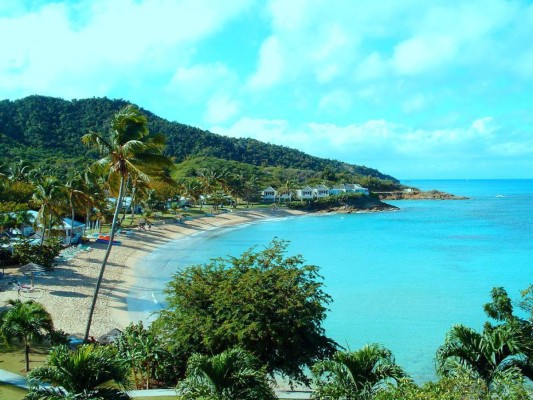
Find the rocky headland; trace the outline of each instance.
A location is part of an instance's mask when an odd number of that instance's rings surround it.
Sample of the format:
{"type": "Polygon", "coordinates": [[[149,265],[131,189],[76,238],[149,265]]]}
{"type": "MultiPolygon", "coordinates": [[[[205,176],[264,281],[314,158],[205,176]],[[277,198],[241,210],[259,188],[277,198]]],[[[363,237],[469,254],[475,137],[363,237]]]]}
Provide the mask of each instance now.
{"type": "Polygon", "coordinates": [[[458,196],[436,190],[426,191],[422,191],[415,189],[408,189],[403,191],[381,192],[376,193],[380,200],[467,200],[469,197],[458,196]]]}

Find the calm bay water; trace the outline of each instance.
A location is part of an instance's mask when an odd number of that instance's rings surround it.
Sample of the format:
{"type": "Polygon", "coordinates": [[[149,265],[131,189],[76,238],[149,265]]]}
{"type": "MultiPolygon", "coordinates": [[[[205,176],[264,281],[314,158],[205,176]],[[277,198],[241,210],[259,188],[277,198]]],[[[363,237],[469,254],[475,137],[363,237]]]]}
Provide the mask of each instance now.
{"type": "Polygon", "coordinates": [[[175,271],[186,265],[203,263],[211,258],[223,255],[238,255],[253,245],[264,246],[274,237],[290,240],[289,254],[301,253],[308,263],[320,266],[327,292],[333,299],[325,325],[327,334],[343,346],[354,350],[368,342],[379,342],[392,350],[400,364],[418,381],[434,378],[434,354],[450,327],[458,322],[480,330],[486,318],[481,306],[490,300],[489,293],[493,286],[504,286],[512,297],[518,299],[520,291],[533,282],[533,180],[440,180],[435,181],[409,181],[401,182],[425,190],[436,189],[469,197],[466,201],[401,201],[391,202],[402,209],[396,212],[338,215],[310,216],[270,221],[200,234],[170,243],[156,250],[140,265],[138,282],[128,297],[128,309],[141,319],[164,304],[162,289],[175,271]]]}

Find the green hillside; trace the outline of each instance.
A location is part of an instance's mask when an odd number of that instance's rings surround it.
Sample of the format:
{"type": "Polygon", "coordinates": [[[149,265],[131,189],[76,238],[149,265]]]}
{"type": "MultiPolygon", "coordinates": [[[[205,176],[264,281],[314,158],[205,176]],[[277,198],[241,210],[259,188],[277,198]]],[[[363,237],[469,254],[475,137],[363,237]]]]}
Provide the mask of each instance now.
{"type": "MultiPolygon", "coordinates": [[[[46,160],[52,163],[56,160],[74,159],[84,157],[93,157],[96,155],[81,145],[80,137],[90,130],[105,131],[109,120],[114,113],[128,103],[124,100],[112,100],[105,98],[97,98],[67,101],[62,99],[42,96],[31,96],[15,101],[6,100],[0,101],[0,144],[2,148],[1,161],[24,158],[36,163],[46,160]]],[[[240,139],[227,137],[175,122],[171,122],[157,116],[143,109],[150,122],[151,132],[161,132],[167,136],[167,154],[173,156],[178,164],[188,158],[205,156],[237,161],[257,166],[281,167],[315,171],[330,169],[336,172],[344,172],[364,176],[370,176],[397,181],[390,176],[385,175],[374,169],[311,156],[300,151],[286,147],[268,144],[252,139],[240,139]]]]}

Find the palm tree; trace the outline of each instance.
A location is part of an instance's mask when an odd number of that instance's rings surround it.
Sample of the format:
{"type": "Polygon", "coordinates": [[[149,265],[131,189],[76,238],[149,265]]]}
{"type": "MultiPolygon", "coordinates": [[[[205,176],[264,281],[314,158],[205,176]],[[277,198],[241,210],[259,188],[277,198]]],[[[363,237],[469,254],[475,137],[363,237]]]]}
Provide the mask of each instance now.
{"type": "Polygon", "coordinates": [[[83,183],[85,195],[87,196],[87,201],[85,205],[86,223],[90,223],[92,215],[93,207],[102,212],[107,208],[107,199],[105,194],[108,190],[105,179],[106,175],[104,169],[99,164],[94,164],[87,168],[83,175],[83,183]]]}
{"type": "Polygon", "coordinates": [[[362,399],[370,399],[374,393],[390,381],[396,381],[407,376],[396,363],[391,351],[378,344],[369,344],[354,352],[336,352],[331,359],[318,362],[314,365],[312,370],[316,387],[313,399],[343,399],[347,400],[362,399]]]}
{"type": "Polygon", "coordinates": [[[38,213],[35,223],[39,223],[42,226],[41,247],[43,246],[46,230],[51,230],[54,221],[58,221],[63,207],[62,201],[64,198],[64,191],[57,178],[51,177],[47,177],[35,186],[35,191],[32,198],[33,202],[40,207],[38,213]]]}
{"type": "Polygon", "coordinates": [[[130,225],[133,224],[135,212],[137,205],[138,201],[143,199],[148,194],[149,186],[148,182],[138,177],[132,177],[130,181],[131,187],[131,203],[130,201],[131,220],[130,225]]]}
{"type": "Polygon", "coordinates": [[[61,399],[72,399],[87,400],[91,399],[112,400],[130,399],[129,395],[118,387],[102,386],[111,380],[124,389],[129,387],[127,377],[129,372],[117,357],[114,348],[107,346],[97,346],[90,344],[85,344],[72,351],[65,345],[53,348],[48,357],[46,366],[37,368],[28,375],[30,386],[30,391],[26,398],[30,400],[61,399]],[[49,384],[43,387],[42,383],[49,384]]]}
{"type": "MultiPolygon", "coordinates": [[[[75,216],[75,208],[79,206],[80,207],[84,207],[90,203],[90,198],[85,192],[84,182],[81,175],[77,175],[67,182],[64,187],[64,191],[66,196],[71,213],[71,217],[72,227],[73,227],[75,216]]],[[[68,245],[72,244],[73,229],[70,229],[68,245]]]]}
{"type": "Polygon", "coordinates": [[[178,395],[185,400],[205,399],[224,400],[254,400],[259,399],[268,400],[277,398],[269,384],[265,369],[258,366],[258,361],[251,353],[239,348],[234,348],[214,356],[195,354],[190,357],[187,366],[186,378],[177,386],[178,395]]]}
{"type": "Polygon", "coordinates": [[[103,260],[94,293],[87,324],[84,340],[88,339],[94,311],[105,268],[112,248],[118,220],[118,216],[123,200],[125,184],[129,176],[133,174],[148,181],[150,176],[155,176],[164,167],[171,166],[171,160],[161,154],[164,143],[164,137],[160,135],[148,137],[147,119],[134,105],[128,105],[116,114],[112,120],[109,138],[104,138],[100,133],[90,132],[82,137],[82,141],[87,145],[96,146],[105,157],[95,163],[105,167],[108,172],[108,179],[112,193],[116,195],[116,200],[108,247],[103,260]]]}
{"type": "Polygon", "coordinates": [[[477,377],[484,380],[489,387],[494,380],[508,373],[515,373],[527,364],[526,355],[528,348],[523,336],[520,331],[515,325],[502,325],[495,327],[487,326],[481,334],[470,328],[460,325],[456,325],[448,332],[444,344],[437,350],[436,357],[437,372],[443,376],[452,376],[458,371],[466,369],[470,371],[477,377]]]}
{"type": "Polygon", "coordinates": [[[17,212],[15,216],[16,223],[21,233],[23,232],[23,229],[24,225],[27,225],[32,223],[33,219],[33,215],[27,210],[23,210],[18,212],[17,212]]]}
{"type": "MultiPolygon", "coordinates": [[[[195,205],[200,199],[202,194],[202,185],[199,180],[195,179],[192,179],[186,182],[184,189],[185,191],[185,195],[192,200],[195,205]]],[[[201,202],[201,206],[202,208],[202,204],[201,202]]]]}
{"type": "Polygon", "coordinates": [[[0,318],[0,331],[5,340],[9,342],[13,339],[17,338],[24,348],[26,371],[30,371],[29,362],[30,345],[42,343],[45,339],[46,335],[54,331],[52,318],[42,305],[31,300],[23,303],[19,300],[8,300],[8,303],[11,307],[4,311],[0,318]]]}
{"type": "Polygon", "coordinates": [[[9,169],[9,179],[13,181],[22,181],[27,182],[30,173],[35,167],[29,162],[25,161],[21,159],[17,162],[11,163],[9,169]]]}
{"type": "Polygon", "coordinates": [[[4,213],[0,214],[0,233],[1,233],[6,230],[8,230],[13,227],[16,226],[16,219],[9,213],[4,213]]]}

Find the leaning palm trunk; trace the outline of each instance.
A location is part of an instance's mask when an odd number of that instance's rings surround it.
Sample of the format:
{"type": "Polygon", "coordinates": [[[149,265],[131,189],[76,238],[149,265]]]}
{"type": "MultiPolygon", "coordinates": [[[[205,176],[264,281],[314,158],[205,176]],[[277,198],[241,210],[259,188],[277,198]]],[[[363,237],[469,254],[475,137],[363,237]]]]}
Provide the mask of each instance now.
{"type": "Polygon", "coordinates": [[[131,210],[131,218],[130,225],[132,225],[134,220],[135,215],[135,211],[136,193],[136,188],[132,188],[131,195],[131,200],[130,204],[131,210]]]}
{"type": "Polygon", "coordinates": [[[102,282],[105,269],[113,244],[115,234],[115,230],[124,193],[125,180],[123,176],[121,176],[120,181],[120,187],[118,197],[115,208],[111,229],[109,237],[109,241],[108,245],[101,267],[99,275],[95,289],[91,306],[88,319],[84,339],[85,344],[88,341],[92,320],[100,287],[102,282]]]}

